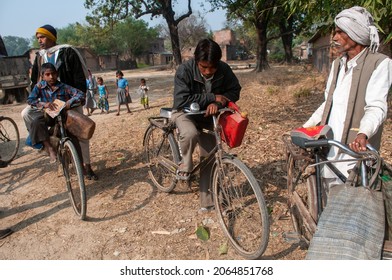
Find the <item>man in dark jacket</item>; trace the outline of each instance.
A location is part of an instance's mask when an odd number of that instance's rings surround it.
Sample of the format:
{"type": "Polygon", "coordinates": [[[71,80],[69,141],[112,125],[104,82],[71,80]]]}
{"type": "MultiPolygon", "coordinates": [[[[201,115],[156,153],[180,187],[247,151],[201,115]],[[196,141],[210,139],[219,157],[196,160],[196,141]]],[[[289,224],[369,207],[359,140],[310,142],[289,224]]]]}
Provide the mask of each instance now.
{"type": "MultiPolygon", "coordinates": [[[[88,75],[87,68],[81,55],[75,48],[69,45],[57,45],[57,31],[53,26],[49,25],[40,26],[36,31],[36,36],[41,50],[37,54],[32,68],[31,79],[31,89],[40,81],[40,68],[43,63],[50,63],[56,66],[58,73],[58,79],[62,82],[80,90],[85,94],[87,90],[86,78],[88,75]]],[[[89,140],[79,140],[85,172],[86,178],[97,180],[98,178],[91,168],[90,159],[89,140]]],[[[31,123],[35,116],[34,110],[37,110],[28,106],[22,111],[22,116],[28,130],[31,125],[31,123]]],[[[83,114],[83,110],[81,106],[74,109],[83,114]]]]}
{"type": "MultiPolygon", "coordinates": [[[[229,65],[221,61],[222,52],[218,44],[210,39],[203,39],[198,44],[194,53],[194,58],[180,65],[175,75],[174,96],[174,100],[172,120],[175,121],[180,133],[180,146],[182,154],[182,160],[177,175],[178,179],[189,180],[189,174],[193,168],[192,155],[197,143],[199,143],[201,158],[205,157],[216,145],[215,136],[200,132],[202,128],[212,128],[213,125],[211,116],[217,113],[219,108],[226,106],[229,101],[235,102],[239,99],[241,87],[237,78],[231,69],[229,65]],[[201,110],[206,110],[206,115],[188,115],[184,114],[183,109],[190,106],[191,103],[198,103],[201,110]]],[[[200,189],[201,208],[199,212],[205,212],[213,209],[213,203],[210,189],[210,182],[212,167],[212,161],[207,168],[201,172],[199,185],[200,189]]]]}

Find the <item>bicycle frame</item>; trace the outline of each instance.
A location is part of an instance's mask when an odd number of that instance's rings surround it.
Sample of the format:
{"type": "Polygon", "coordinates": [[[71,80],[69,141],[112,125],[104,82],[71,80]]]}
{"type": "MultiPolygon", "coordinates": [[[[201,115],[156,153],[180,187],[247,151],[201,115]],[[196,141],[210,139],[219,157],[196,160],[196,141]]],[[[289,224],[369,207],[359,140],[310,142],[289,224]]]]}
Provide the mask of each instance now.
{"type": "MultiPolygon", "coordinates": [[[[218,116],[213,115],[213,130],[202,129],[202,133],[207,133],[215,136],[216,141],[216,145],[199,163],[195,165],[190,173],[195,174],[198,170],[202,170],[213,158],[214,155],[216,160],[221,166],[221,159],[223,155],[223,150],[222,141],[220,137],[220,133],[221,129],[218,122],[219,118],[219,114],[218,116]]],[[[162,148],[163,144],[169,133],[175,133],[175,126],[167,117],[164,117],[166,126],[163,127],[153,120],[157,118],[150,118],[150,123],[160,128],[164,131],[164,135],[160,143],[158,151],[162,148]]],[[[162,157],[160,159],[160,163],[167,168],[174,174],[175,174],[179,166],[178,163],[173,162],[167,159],[162,157]]],[[[190,115],[199,114],[204,114],[206,111],[200,111],[196,113],[187,111],[190,115]]],[[[232,111],[231,109],[225,108],[220,110],[220,114],[226,111],[232,111]]],[[[179,144],[177,140],[177,147],[181,153],[181,150],[179,144]]]]}

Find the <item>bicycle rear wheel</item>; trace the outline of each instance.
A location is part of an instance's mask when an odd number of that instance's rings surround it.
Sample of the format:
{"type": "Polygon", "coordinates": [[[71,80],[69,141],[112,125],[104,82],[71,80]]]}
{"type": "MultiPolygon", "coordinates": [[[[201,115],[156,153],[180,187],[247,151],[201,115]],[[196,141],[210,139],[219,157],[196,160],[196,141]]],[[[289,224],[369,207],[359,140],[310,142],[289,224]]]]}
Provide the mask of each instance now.
{"type": "Polygon", "coordinates": [[[83,220],[86,218],[87,204],[86,193],[82,166],[80,161],[79,156],[75,147],[71,140],[65,140],[64,147],[62,153],[61,161],[63,168],[63,172],[66,180],[66,184],[70,200],[74,210],[77,215],[83,220]]]}
{"type": "Polygon", "coordinates": [[[303,173],[308,164],[308,162],[304,159],[299,159],[295,160],[293,156],[289,154],[287,166],[287,178],[288,200],[289,209],[292,222],[295,232],[304,238],[309,243],[315,231],[316,227],[318,213],[317,208],[317,197],[315,175],[311,175],[304,179],[303,173]]]}
{"type": "Polygon", "coordinates": [[[150,125],[147,130],[144,137],[144,148],[149,169],[148,173],[155,186],[161,191],[169,193],[174,189],[177,183],[176,172],[177,168],[176,167],[180,159],[179,153],[176,142],[172,133],[167,134],[161,129],[153,125],[150,125]]]}
{"type": "Polygon", "coordinates": [[[225,156],[222,159],[222,168],[215,166],[212,183],[214,195],[214,201],[218,218],[224,232],[237,252],[244,257],[248,259],[258,259],[264,252],[267,246],[269,238],[269,219],[267,207],[260,186],[248,167],[238,159],[233,157],[225,156]]]}
{"type": "Polygon", "coordinates": [[[14,120],[8,117],[1,117],[0,120],[0,159],[7,164],[11,162],[17,155],[20,143],[19,133],[18,128],[14,120]]]}

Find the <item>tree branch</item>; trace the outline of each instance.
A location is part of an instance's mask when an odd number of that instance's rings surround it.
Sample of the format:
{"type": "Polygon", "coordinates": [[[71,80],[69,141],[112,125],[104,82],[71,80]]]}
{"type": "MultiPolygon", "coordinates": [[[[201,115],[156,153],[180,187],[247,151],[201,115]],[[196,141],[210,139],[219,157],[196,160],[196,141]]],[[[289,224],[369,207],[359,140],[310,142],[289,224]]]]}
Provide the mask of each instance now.
{"type": "Polygon", "coordinates": [[[192,0],[188,0],[188,11],[187,13],[182,15],[176,20],[175,19],[175,24],[178,25],[178,23],[182,21],[184,19],[188,17],[192,14],[191,1],[192,0]]]}

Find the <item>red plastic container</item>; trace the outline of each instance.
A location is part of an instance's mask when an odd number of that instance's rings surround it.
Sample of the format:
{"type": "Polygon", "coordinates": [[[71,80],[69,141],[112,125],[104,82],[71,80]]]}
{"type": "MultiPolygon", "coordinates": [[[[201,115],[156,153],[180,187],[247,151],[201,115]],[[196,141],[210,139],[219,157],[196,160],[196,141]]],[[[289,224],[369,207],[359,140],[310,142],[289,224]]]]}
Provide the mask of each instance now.
{"type": "Polygon", "coordinates": [[[219,119],[219,123],[222,128],[221,138],[230,148],[234,148],[240,146],[242,142],[249,120],[247,117],[242,117],[238,107],[234,102],[229,102],[228,107],[233,109],[236,111],[233,113],[229,112],[225,112],[221,115],[219,119]]]}

